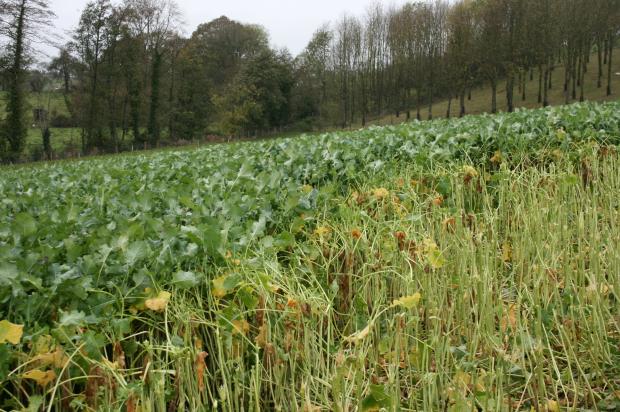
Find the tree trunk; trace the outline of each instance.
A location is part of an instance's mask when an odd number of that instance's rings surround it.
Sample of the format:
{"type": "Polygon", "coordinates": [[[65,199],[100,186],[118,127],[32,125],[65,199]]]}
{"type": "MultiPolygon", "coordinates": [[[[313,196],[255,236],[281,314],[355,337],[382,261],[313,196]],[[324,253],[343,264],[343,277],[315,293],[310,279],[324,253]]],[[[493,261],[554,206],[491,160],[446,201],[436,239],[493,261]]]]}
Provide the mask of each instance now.
{"type": "Polygon", "coordinates": [[[577,58],[575,57],[572,62],[571,75],[572,84],[571,89],[572,100],[576,100],[577,96],[576,90],[577,84],[577,58]]]}
{"type": "Polygon", "coordinates": [[[580,53],[580,55],[577,61],[577,67],[576,65],[577,75],[577,86],[581,88],[581,83],[583,68],[585,64],[584,61],[584,57],[582,53],[580,53]]]}
{"type": "Polygon", "coordinates": [[[538,93],[538,97],[537,101],[539,104],[542,103],[542,99],[543,79],[543,70],[542,66],[539,66],[539,80],[538,93]]]}
{"type": "Polygon", "coordinates": [[[63,79],[64,89],[65,95],[68,95],[70,92],[70,73],[68,69],[66,68],[64,69],[63,70],[63,79]]]}
{"type": "Polygon", "coordinates": [[[549,70],[548,83],[548,90],[552,90],[553,85],[552,87],[553,74],[555,67],[553,64],[549,67],[548,72],[549,70]]]}
{"type": "Polygon", "coordinates": [[[421,114],[420,110],[421,104],[420,87],[418,87],[417,90],[417,97],[416,112],[416,117],[418,121],[421,120],[421,114]]]}
{"type": "Polygon", "coordinates": [[[611,96],[612,94],[612,62],[613,50],[614,36],[613,32],[609,32],[609,37],[608,44],[609,42],[608,51],[608,79],[607,92],[607,96],[611,96]]]}
{"type": "Polygon", "coordinates": [[[159,117],[159,106],[160,84],[161,73],[162,55],[158,50],[155,50],[154,55],[152,68],[151,89],[151,93],[149,115],[148,130],[149,142],[152,147],[157,147],[160,139],[159,117]]]}
{"type": "Polygon", "coordinates": [[[459,117],[464,117],[465,113],[466,115],[465,100],[465,89],[462,89],[460,95],[460,106],[459,117]]]}
{"type": "Polygon", "coordinates": [[[48,161],[52,159],[51,140],[51,135],[49,127],[48,128],[47,126],[43,128],[42,133],[43,149],[44,147],[45,159],[48,160],[48,161]]]}
{"type": "Polygon", "coordinates": [[[514,110],[514,83],[515,77],[513,72],[509,71],[506,82],[506,91],[507,107],[507,111],[511,114],[514,110]]]}
{"type": "Polygon", "coordinates": [[[121,119],[121,145],[124,141],[127,133],[127,114],[128,100],[128,96],[126,96],[123,100],[121,119]]]}
{"type": "MultiPolygon", "coordinates": [[[[173,109],[175,106],[175,91],[176,83],[175,85],[176,71],[176,58],[173,58],[170,67],[170,82],[168,92],[168,138],[172,141],[176,141],[176,133],[174,127],[173,109]]],[[[319,111],[320,113],[320,106],[319,111]]]]}
{"type": "MultiPolygon", "coordinates": [[[[569,88],[571,76],[570,72],[571,72],[569,65],[566,69],[565,88],[564,92],[565,98],[565,104],[569,104],[570,100],[570,92],[569,88]]],[[[568,65],[571,63],[567,62],[567,66],[568,65]]]]}
{"type": "Polygon", "coordinates": [[[495,114],[496,112],[497,114],[497,83],[495,79],[492,79],[491,82],[492,96],[491,109],[491,113],[495,114]]]}
{"type": "Polygon", "coordinates": [[[549,67],[547,64],[544,71],[544,80],[543,95],[543,99],[542,103],[543,107],[547,107],[549,104],[548,97],[548,93],[549,89],[547,85],[550,81],[550,72],[549,67]]]}
{"type": "Polygon", "coordinates": [[[25,123],[24,108],[25,100],[23,86],[25,74],[23,64],[25,19],[27,8],[27,0],[21,0],[19,7],[19,13],[17,18],[14,44],[13,49],[12,63],[9,72],[9,82],[8,99],[6,109],[7,115],[4,133],[9,145],[8,149],[4,155],[0,155],[8,162],[17,162],[19,159],[23,150],[28,131],[25,123]]]}
{"type": "Polygon", "coordinates": [[[129,103],[130,109],[130,118],[131,128],[133,135],[134,142],[138,148],[145,141],[140,130],[140,87],[137,79],[132,76],[129,81],[128,87],[130,91],[129,103]]]}
{"type": "Polygon", "coordinates": [[[602,88],[603,70],[603,57],[602,42],[599,38],[597,45],[598,68],[597,88],[602,88]]]}
{"type": "Polygon", "coordinates": [[[446,114],[446,118],[448,118],[448,120],[451,116],[451,108],[453,96],[452,93],[449,93],[449,97],[447,109],[446,114]]]}
{"type": "Polygon", "coordinates": [[[361,123],[362,121],[362,127],[365,127],[366,125],[366,112],[365,108],[362,108],[362,118],[361,123]]]}
{"type": "Polygon", "coordinates": [[[410,102],[410,90],[411,89],[407,88],[406,93],[406,101],[405,105],[406,109],[406,117],[407,121],[409,121],[411,117],[410,102]]]}
{"type": "Polygon", "coordinates": [[[429,96],[428,113],[428,120],[432,120],[433,118],[433,84],[431,83],[429,90],[430,94],[429,96]]]}
{"type": "Polygon", "coordinates": [[[581,77],[580,80],[580,102],[584,102],[585,98],[584,93],[585,73],[586,73],[587,59],[585,55],[582,59],[581,77]]]}
{"type": "Polygon", "coordinates": [[[564,88],[564,92],[568,92],[570,75],[570,61],[569,63],[570,58],[567,58],[565,69],[564,88]]]}

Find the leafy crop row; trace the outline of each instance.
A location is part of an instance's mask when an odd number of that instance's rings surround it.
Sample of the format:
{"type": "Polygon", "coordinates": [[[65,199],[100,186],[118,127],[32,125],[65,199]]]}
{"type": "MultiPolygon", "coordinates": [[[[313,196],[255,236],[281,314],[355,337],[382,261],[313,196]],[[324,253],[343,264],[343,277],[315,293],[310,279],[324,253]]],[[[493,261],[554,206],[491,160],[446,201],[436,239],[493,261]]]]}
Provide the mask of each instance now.
{"type": "MultiPolygon", "coordinates": [[[[215,298],[239,287],[240,277],[220,275],[239,264],[238,257],[251,257],[257,249],[286,260],[296,244],[310,238],[327,204],[374,177],[413,167],[424,170],[436,164],[465,163],[478,167],[497,168],[500,162],[515,169],[529,164],[543,168],[562,158],[581,159],[580,150],[592,141],[605,146],[620,144],[620,103],[600,105],[584,104],[559,108],[422,123],[252,143],[207,146],[198,150],[127,156],[0,170],[0,318],[25,327],[19,337],[33,346],[43,336],[52,336],[55,341],[75,344],[86,357],[101,360],[115,342],[131,333],[142,333],[131,320],[145,311],[163,313],[170,298],[169,289],[190,291],[206,283],[214,287],[209,291],[215,298]]],[[[8,379],[19,358],[14,348],[16,330],[7,324],[1,327],[13,336],[0,341],[0,379],[8,379]]],[[[436,178],[432,186],[439,203],[450,197],[453,187],[449,179],[436,178]]],[[[257,307],[257,297],[239,290],[247,307],[257,307]]],[[[429,259],[440,259],[437,251],[428,244],[429,259]]],[[[45,385],[49,375],[31,377],[45,385]]],[[[235,331],[244,332],[245,323],[234,323],[235,331]]],[[[412,297],[403,300],[409,307],[412,297]]]]}

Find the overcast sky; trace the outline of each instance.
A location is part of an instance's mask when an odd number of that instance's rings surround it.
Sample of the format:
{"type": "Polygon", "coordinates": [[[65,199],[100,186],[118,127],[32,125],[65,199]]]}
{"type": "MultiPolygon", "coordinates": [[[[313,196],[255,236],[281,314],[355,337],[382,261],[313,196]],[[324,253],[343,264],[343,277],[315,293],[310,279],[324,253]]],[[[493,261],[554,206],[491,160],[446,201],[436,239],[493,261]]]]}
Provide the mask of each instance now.
{"type": "MultiPolygon", "coordinates": [[[[346,12],[360,16],[365,12],[369,5],[377,1],[368,0],[219,0],[176,0],[182,12],[184,22],[182,30],[188,37],[200,23],[206,22],[223,15],[242,22],[259,24],[265,27],[271,36],[272,45],[279,47],[287,47],[294,55],[300,52],[307,44],[315,30],[323,23],[337,20],[346,12]]],[[[57,16],[55,24],[61,35],[76,27],[82,9],[87,2],[86,0],[51,0],[52,8],[57,16]]],[[[379,0],[384,6],[404,4],[407,0],[379,0]]]]}

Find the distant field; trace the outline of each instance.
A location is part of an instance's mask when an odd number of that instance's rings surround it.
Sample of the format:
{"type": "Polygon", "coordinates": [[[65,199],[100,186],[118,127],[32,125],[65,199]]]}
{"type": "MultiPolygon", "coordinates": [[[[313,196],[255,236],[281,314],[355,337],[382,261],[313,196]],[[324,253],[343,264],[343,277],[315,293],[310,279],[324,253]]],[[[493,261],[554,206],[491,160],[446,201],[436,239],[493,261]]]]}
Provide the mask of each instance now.
{"type": "MultiPolygon", "coordinates": [[[[54,113],[68,115],[67,107],[62,93],[56,92],[44,92],[40,94],[29,93],[27,103],[27,120],[32,126],[33,118],[33,109],[39,107],[47,110],[49,109],[50,114],[54,113]]],[[[6,105],[7,93],[3,91],[0,91],[0,117],[4,117],[6,105]]]]}

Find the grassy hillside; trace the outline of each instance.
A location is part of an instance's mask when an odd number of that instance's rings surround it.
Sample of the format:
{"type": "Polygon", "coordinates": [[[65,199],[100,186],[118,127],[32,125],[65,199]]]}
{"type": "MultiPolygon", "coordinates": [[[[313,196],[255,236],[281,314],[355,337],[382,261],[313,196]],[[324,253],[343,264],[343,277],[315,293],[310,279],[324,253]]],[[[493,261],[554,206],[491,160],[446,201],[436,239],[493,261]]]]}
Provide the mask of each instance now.
{"type": "MultiPolygon", "coordinates": [[[[612,96],[606,96],[606,76],[606,66],[603,87],[597,89],[598,65],[596,56],[592,54],[588,72],[585,74],[584,93],[586,100],[598,102],[618,100],[620,96],[620,72],[620,58],[616,58],[612,63],[612,96]]],[[[471,100],[466,100],[466,108],[467,114],[480,114],[490,112],[492,96],[491,89],[487,84],[473,90],[471,100]]],[[[516,87],[514,102],[516,108],[536,108],[541,106],[538,102],[538,74],[535,70],[533,81],[528,76],[526,84],[526,100],[523,100],[516,87]]],[[[557,67],[552,76],[552,88],[549,92],[548,97],[550,106],[561,105],[566,102],[563,89],[564,79],[564,67],[557,67]]],[[[398,119],[393,113],[376,119],[371,123],[379,125],[394,124],[404,121],[404,114],[398,119]]],[[[442,100],[433,105],[433,117],[440,118],[447,116],[448,100],[442,100]]],[[[502,111],[506,109],[505,88],[505,83],[501,81],[498,90],[498,110],[502,111]]],[[[451,117],[459,116],[459,104],[458,99],[452,99],[451,117]]],[[[422,107],[421,116],[423,120],[428,119],[428,107],[422,107]]],[[[415,116],[415,109],[412,107],[412,116],[415,116]]],[[[577,96],[579,99],[579,88],[577,96]]]]}

